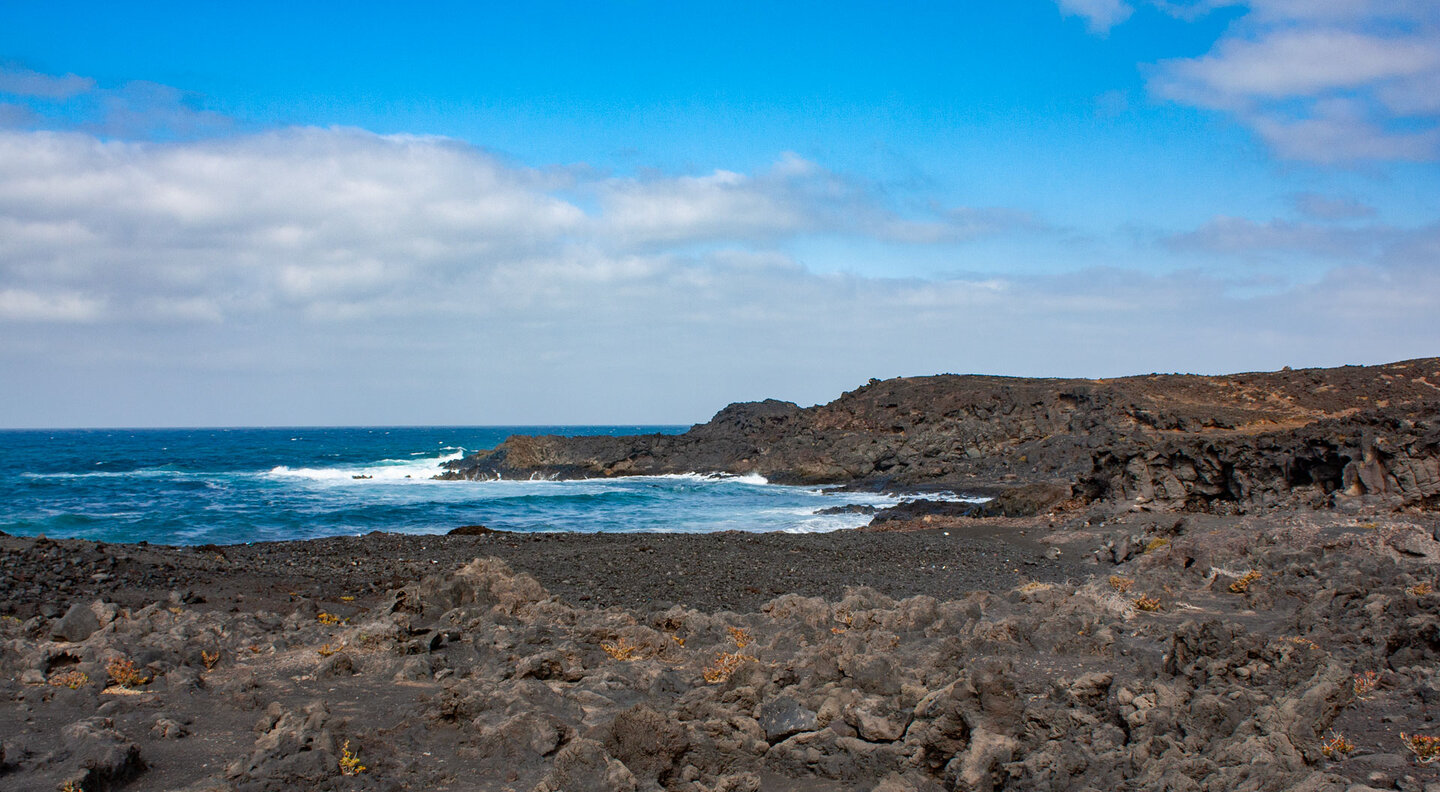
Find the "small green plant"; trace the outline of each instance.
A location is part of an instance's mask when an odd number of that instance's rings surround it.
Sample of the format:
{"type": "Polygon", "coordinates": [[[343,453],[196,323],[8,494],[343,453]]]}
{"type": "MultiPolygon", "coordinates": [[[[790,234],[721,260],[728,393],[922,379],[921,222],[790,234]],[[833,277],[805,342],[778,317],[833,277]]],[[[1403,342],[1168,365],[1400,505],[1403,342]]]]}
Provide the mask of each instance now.
{"type": "Polygon", "coordinates": [[[1251,585],[1262,578],[1264,576],[1257,570],[1250,570],[1238,579],[1230,584],[1229,589],[1232,593],[1241,594],[1246,593],[1251,585]]]}
{"type": "Polygon", "coordinates": [[[1332,731],[1330,738],[1322,742],[1320,749],[1322,754],[1327,758],[1334,759],[1342,757],[1352,752],[1355,748],[1354,744],[1338,732],[1332,731]]]}
{"type": "Polygon", "coordinates": [[[107,674],[119,687],[130,689],[143,686],[150,682],[151,678],[140,671],[133,661],[123,657],[115,657],[108,661],[106,665],[107,674]]]}
{"type": "Polygon", "coordinates": [[[1143,594],[1133,600],[1133,604],[1136,609],[1145,612],[1157,612],[1161,610],[1161,604],[1159,599],[1151,596],[1143,594]]]}
{"type": "Polygon", "coordinates": [[[75,690],[88,685],[90,680],[87,674],[78,670],[71,670],[56,674],[48,679],[48,685],[56,687],[63,687],[75,690]]]}
{"type": "Polygon", "coordinates": [[[1408,734],[1402,732],[1400,736],[1402,742],[1411,753],[1415,755],[1418,761],[1423,764],[1429,764],[1440,758],[1440,737],[1408,734]]]}
{"type": "Polygon", "coordinates": [[[339,767],[343,776],[355,776],[363,773],[367,770],[366,766],[362,764],[357,753],[350,750],[350,743],[347,739],[342,746],[342,754],[339,760],[339,767]]]}

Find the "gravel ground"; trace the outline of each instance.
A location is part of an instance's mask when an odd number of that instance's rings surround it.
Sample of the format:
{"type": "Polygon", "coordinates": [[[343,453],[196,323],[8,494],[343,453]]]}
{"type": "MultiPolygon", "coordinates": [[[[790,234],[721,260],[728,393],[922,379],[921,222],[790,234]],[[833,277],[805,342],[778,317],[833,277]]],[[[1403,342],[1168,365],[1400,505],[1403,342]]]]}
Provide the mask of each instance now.
{"type": "Polygon", "coordinates": [[[837,599],[850,587],[868,586],[897,599],[922,593],[944,599],[972,590],[1004,590],[1026,581],[1059,582],[1087,572],[1070,558],[1050,560],[1038,522],[1000,521],[957,521],[947,527],[910,531],[846,531],[824,534],[489,534],[477,536],[419,536],[382,533],[308,541],[196,547],[113,545],[75,540],[52,541],[0,536],[0,612],[21,617],[61,614],[69,604],[102,596],[131,607],[169,598],[171,592],[205,599],[211,608],[244,603],[246,608],[270,607],[294,593],[318,599],[354,596],[357,608],[382,591],[413,581],[417,576],[454,569],[478,557],[499,557],[518,571],[531,574],[552,593],[572,604],[647,610],[676,604],[707,611],[752,610],[783,592],[837,599]]]}

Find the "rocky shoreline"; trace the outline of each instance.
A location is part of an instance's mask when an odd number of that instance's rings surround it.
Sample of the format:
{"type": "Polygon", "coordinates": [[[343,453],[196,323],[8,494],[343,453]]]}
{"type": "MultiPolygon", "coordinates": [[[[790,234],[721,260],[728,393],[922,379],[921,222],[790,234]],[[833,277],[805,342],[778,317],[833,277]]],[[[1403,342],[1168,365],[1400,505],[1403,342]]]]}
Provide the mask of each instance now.
{"type": "Polygon", "coordinates": [[[394,790],[939,792],[943,790],[1438,792],[1440,780],[1440,359],[1377,366],[1213,377],[1160,376],[1094,381],[941,376],[876,382],[817,408],[774,402],[732,406],[685,435],[618,438],[518,438],[452,465],[450,477],[599,476],[698,470],[764,474],[773,480],[903,490],[951,489],[996,496],[982,506],[919,500],[877,513],[869,529],[828,534],[511,534],[470,526],[440,537],[387,534],[253,545],[168,547],[0,536],[0,788],[31,790],[394,790]]]}
{"type": "Polygon", "coordinates": [[[758,473],[777,483],[830,484],[900,491],[941,488],[990,494],[1023,485],[1032,489],[1022,512],[1038,514],[1072,498],[1082,503],[1125,501],[1154,510],[1239,514],[1274,508],[1440,508],[1440,357],[1380,365],[1212,376],[1156,374],[1107,380],[1066,380],[944,375],[874,381],[827,404],[806,408],[780,401],[733,404],[684,434],[617,437],[515,436],[493,449],[448,464],[444,477],[458,479],[553,477],[575,478],[696,472],[758,473]],[[1033,498],[1037,485],[1051,488],[1051,499],[1033,498]]]}

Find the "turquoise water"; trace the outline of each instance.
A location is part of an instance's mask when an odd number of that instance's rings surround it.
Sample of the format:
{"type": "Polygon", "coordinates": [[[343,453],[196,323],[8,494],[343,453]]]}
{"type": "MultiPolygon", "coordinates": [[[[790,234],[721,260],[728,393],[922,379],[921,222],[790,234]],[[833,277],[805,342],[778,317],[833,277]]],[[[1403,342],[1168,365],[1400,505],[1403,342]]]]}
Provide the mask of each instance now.
{"type": "Polygon", "coordinates": [[[310,538],[370,532],[441,533],[468,523],[515,531],[822,531],[856,527],[869,521],[865,514],[819,515],[817,509],[853,503],[888,505],[896,499],[878,494],[828,493],[812,488],[771,485],[758,477],[666,476],[580,481],[443,482],[431,480],[443,461],[495,445],[511,434],[599,434],[678,433],[684,427],[446,427],[0,431],[0,530],[10,534],[172,544],[230,543],[310,538]]]}

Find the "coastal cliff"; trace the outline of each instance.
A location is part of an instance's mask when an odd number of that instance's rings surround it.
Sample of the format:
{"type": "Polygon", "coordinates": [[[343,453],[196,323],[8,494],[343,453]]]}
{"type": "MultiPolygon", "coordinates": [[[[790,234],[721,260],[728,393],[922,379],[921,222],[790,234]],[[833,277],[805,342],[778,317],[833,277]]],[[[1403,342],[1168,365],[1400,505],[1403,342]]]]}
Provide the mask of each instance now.
{"type": "Polygon", "coordinates": [[[1209,376],[1159,374],[1100,380],[943,375],[876,380],[827,404],[806,408],[775,400],[731,405],[683,434],[606,437],[515,436],[495,448],[449,463],[442,479],[585,478],[694,472],[759,473],[775,483],[830,484],[899,489],[954,488],[975,492],[1001,492],[1020,485],[1048,484],[1056,499],[1125,500],[1156,509],[1236,513],[1267,506],[1364,506],[1434,508],[1440,504],[1440,357],[1377,365],[1209,376]]]}

